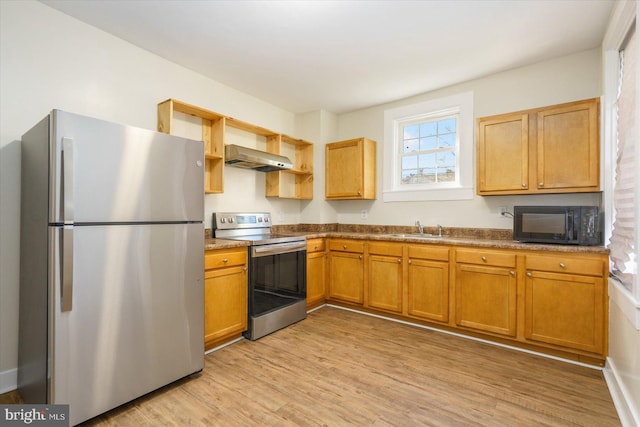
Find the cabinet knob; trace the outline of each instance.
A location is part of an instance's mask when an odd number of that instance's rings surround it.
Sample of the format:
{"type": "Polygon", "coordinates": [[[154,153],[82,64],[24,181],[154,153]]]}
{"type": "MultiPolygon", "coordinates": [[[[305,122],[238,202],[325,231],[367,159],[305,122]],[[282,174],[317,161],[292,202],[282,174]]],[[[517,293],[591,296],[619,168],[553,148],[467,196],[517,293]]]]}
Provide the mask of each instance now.
{"type": "Polygon", "coordinates": [[[408,264],[411,264],[412,262],[412,261],[410,258],[408,261],[408,264]]]}
{"type": "Polygon", "coordinates": [[[512,276],[515,276],[515,271],[511,271],[508,273],[512,276]]]}
{"type": "Polygon", "coordinates": [[[532,277],[532,274],[529,272],[527,272],[526,275],[528,277],[532,277]]]}
{"type": "Polygon", "coordinates": [[[566,269],[566,265],[564,263],[560,262],[559,265],[560,267],[564,269],[565,267],[566,269]]]}
{"type": "Polygon", "coordinates": [[[484,256],[482,256],[481,259],[483,262],[487,262],[487,258],[484,256]]]}
{"type": "Polygon", "coordinates": [[[527,184],[526,183],[522,183],[522,187],[525,188],[527,187],[527,184]]]}
{"type": "Polygon", "coordinates": [[[402,259],[400,258],[399,257],[397,261],[399,262],[397,263],[400,263],[402,262],[402,259]]]}
{"type": "Polygon", "coordinates": [[[361,260],[363,259],[363,256],[361,255],[360,254],[358,258],[361,260]]]}
{"type": "Polygon", "coordinates": [[[227,260],[226,258],[222,260],[224,264],[225,262],[225,265],[228,261],[228,258],[227,260]]]}
{"type": "Polygon", "coordinates": [[[343,249],[347,250],[345,249],[347,249],[347,245],[343,245],[343,249]]]}
{"type": "Polygon", "coordinates": [[[543,187],[544,185],[543,181],[542,183],[541,181],[539,184],[540,187],[543,187]]]}
{"type": "Polygon", "coordinates": [[[320,247],[317,245],[316,245],[314,246],[314,250],[316,250],[320,247]]]}
{"type": "Polygon", "coordinates": [[[246,271],[248,270],[246,266],[243,268],[243,271],[247,272],[246,271]]]}
{"type": "Polygon", "coordinates": [[[362,194],[361,191],[358,191],[357,194],[359,196],[363,195],[362,194]]]}

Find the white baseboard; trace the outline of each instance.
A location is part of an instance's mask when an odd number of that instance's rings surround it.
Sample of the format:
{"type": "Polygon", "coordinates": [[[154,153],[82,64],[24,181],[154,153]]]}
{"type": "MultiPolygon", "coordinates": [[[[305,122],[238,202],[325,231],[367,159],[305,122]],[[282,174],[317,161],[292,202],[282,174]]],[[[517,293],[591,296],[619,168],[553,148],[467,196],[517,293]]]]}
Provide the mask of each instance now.
{"type": "Polygon", "coordinates": [[[639,403],[633,401],[626,390],[626,388],[620,380],[615,364],[611,358],[607,358],[606,364],[603,373],[609,390],[620,420],[623,427],[629,427],[640,426],[640,407],[636,407],[639,403]]]}
{"type": "Polygon", "coordinates": [[[0,394],[15,390],[17,389],[17,375],[18,371],[17,368],[16,368],[0,372],[0,394]]]}

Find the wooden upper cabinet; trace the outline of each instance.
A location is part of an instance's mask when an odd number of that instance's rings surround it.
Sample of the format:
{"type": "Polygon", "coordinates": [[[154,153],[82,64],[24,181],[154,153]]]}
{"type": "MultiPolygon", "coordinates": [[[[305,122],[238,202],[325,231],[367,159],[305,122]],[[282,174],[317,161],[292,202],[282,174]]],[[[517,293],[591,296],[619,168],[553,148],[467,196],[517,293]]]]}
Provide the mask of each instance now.
{"type": "Polygon", "coordinates": [[[375,141],[364,138],[355,139],[331,143],[327,144],[325,150],[326,156],[325,185],[326,199],[332,200],[361,199],[376,199],[376,145],[375,141]]]}
{"type": "Polygon", "coordinates": [[[480,192],[507,191],[522,191],[528,189],[529,169],[529,137],[528,114],[515,113],[501,116],[478,119],[478,150],[477,154],[478,162],[478,188],[480,192]]]}
{"type": "Polygon", "coordinates": [[[537,113],[537,180],[536,184],[539,191],[544,190],[570,189],[574,191],[599,191],[599,128],[598,124],[599,112],[599,103],[597,99],[587,101],[576,102],[542,110],[537,113]]]}
{"type": "Polygon", "coordinates": [[[482,195],[560,193],[573,192],[590,192],[599,191],[600,152],[599,133],[599,99],[595,98],[587,100],[477,119],[477,194],[482,195]]]}

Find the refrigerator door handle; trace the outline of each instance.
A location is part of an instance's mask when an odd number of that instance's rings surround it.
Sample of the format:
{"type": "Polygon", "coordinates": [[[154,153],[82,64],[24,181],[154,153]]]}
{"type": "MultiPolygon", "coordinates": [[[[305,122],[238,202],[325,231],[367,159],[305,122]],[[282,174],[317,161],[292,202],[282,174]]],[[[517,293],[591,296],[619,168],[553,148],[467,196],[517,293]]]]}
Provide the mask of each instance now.
{"type": "Polygon", "coordinates": [[[63,216],[62,220],[65,225],[69,224],[73,224],[74,218],[74,162],[73,139],[66,137],[62,137],[62,165],[63,173],[62,182],[63,216]]]}
{"type": "Polygon", "coordinates": [[[64,226],[62,229],[62,239],[61,274],[61,312],[67,312],[72,310],[73,284],[73,226],[64,226]]]}

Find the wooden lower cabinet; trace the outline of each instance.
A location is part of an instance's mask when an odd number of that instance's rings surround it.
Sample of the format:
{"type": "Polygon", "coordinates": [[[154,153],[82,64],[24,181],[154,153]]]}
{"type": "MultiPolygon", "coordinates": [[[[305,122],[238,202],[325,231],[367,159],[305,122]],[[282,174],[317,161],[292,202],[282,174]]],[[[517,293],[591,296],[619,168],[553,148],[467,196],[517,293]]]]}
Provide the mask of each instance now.
{"type": "Polygon", "coordinates": [[[408,246],[408,266],[407,285],[408,301],[407,314],[412,317],[433,321],[447,323],[449,319],[449,247],[431,247],[422,245],[408,246]]]}
{"type": "Polygon", "coordinates": [[[482,250],[458,249],[456,253],[456,272],[455,279],[456,307],[456,325],[515,338],[517,329],[517,293],[516,258],[515,254],[482,250]]]}
{"type": "Polygon", "coordinates": [[[318,239],[308,239],[307,244],[307,309],[315,308],[325,302],[326,294],[326,264],[327,260],[325,240],[320,238],[318,239]]]}
{"type": "Polygon", "coordinates": [[[329,239],[329,298],[350,303],[362,305],[364,301],[364,248],[365,244],[364,241],[340,239],[329,239]]]}
{"type": "Polygon", "coordinates": [[[367,273],[367,294],[365,306],[395,313],[403,313],[403,244],[383,242],[371,242],[368,246],[367,273]]]}
{"type": "Polygon", "coordinates": [[[526,257],[525,294],[525,325],[524,334],[527,339],[595,353],[603,353],[605,344],[607,306],[606,289],[603,280],[606,259],[563,256],[553,256],[535,255],[526,257]]]}
{"type": "Polygon", "coordinates": [[[210,349],[240,336],[247,328],[248,289],[247,274],[247,248],[225,249],[205,252],[205,338],[205,350],[210,349]]]}

